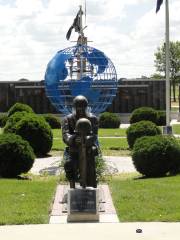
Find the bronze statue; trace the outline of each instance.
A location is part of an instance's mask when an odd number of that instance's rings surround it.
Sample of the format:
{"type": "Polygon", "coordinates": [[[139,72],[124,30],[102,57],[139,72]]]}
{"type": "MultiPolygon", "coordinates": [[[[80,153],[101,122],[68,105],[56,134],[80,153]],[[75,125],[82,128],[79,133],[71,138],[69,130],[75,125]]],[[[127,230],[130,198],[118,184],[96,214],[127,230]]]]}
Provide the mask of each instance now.
{"type": "Polygon", "coordinates": [[[82,187],[90,186],[95,188],[97,187],[96,174],[95,162],[95,158],[98,154],[97,138],[98,128],[98,121],[96,117],[87,111],[88,103],[87,99],[83,96],[79,96],[75,97],[73,103],[73,113],[65,117],[62,126],[63,141],[65,142],[67,146],[64,153],[65,164],[64,165],[65,170],[67,179],[70,181],[70,187],[75,189],[75,182],[79,182],[82,187]]]}

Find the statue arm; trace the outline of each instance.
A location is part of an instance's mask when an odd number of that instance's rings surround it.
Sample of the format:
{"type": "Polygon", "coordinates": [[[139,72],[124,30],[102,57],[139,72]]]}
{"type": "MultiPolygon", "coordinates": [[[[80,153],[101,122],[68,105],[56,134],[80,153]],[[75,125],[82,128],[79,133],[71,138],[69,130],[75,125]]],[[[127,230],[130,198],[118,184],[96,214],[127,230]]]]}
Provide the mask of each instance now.
{"type": "Polygon", "coordinates": [[[98,132],[98,121],[96,117],[94,116],[93,115],[92,122],[92,134],[87,136],[86,139],[87,146],[88,145],[90,146],[96,144],[97,140],[98,132]]]}
{"type": "Polygon", "coordinates": [[[73,146],[75,143],[75,134],[71,134],[70,132],[68,119],[66,118],[65,118],[62,124],[62,134],[64,143],[68,145],[69,146],[73,146]]]}

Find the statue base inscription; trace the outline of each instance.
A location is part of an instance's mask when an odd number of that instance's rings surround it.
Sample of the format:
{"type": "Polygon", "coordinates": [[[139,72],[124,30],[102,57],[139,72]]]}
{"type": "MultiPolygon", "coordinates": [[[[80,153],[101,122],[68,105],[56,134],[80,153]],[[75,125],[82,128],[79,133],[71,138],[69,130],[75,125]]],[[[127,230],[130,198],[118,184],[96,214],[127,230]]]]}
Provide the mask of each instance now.
{"type": "Polygon", "coordinates": [[[67,221],[70,222],[95,222],[99,221],[99,196],[99,190],[97,189],[91,188],[88,188],[84,189],[69,189],[68,192],[68,212],[67,221]]]}

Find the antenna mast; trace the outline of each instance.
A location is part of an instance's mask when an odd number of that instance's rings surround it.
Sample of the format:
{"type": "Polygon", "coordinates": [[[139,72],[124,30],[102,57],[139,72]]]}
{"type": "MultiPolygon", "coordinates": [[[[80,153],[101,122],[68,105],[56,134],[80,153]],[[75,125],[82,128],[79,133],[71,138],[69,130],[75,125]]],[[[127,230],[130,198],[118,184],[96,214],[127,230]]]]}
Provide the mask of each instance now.
{"type": "Polygon", "coordinates": [[[87,45],[87,37],[84,36],[84,32],[83,31],[86,26],[84,28],[83,26],[82,15],[83,17],[82,5],[78,6],[80,7],[79,12],[79,28],[80,26],[79,36],[77,42],[78,44],[82,44],[87,45]]]}

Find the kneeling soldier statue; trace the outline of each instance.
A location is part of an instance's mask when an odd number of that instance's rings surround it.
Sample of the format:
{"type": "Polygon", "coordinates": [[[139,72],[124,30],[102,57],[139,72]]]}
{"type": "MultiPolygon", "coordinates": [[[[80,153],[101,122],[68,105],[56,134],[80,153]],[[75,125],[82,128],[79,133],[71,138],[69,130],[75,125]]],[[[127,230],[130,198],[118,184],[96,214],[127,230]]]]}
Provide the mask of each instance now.
{"type": "Polygon", "coordinates": [[[96,171],[95,162],[95,158],[98,154],[97,138],[98,128],[98,121],[96,117],[87,111],[88,103],[87,99],[83,96],[79,95],[80,96],[75,97],[73,103],[73,113],[64,118],[63,122],[62,127],[63,140],[67,146],[64,153],[65,164],[64,165],[66,176],[70,183],[70,188],[75,188],[75,182],[79,182],[83,188],[88,187],[86,186],[97,188],[96,171]]]}

